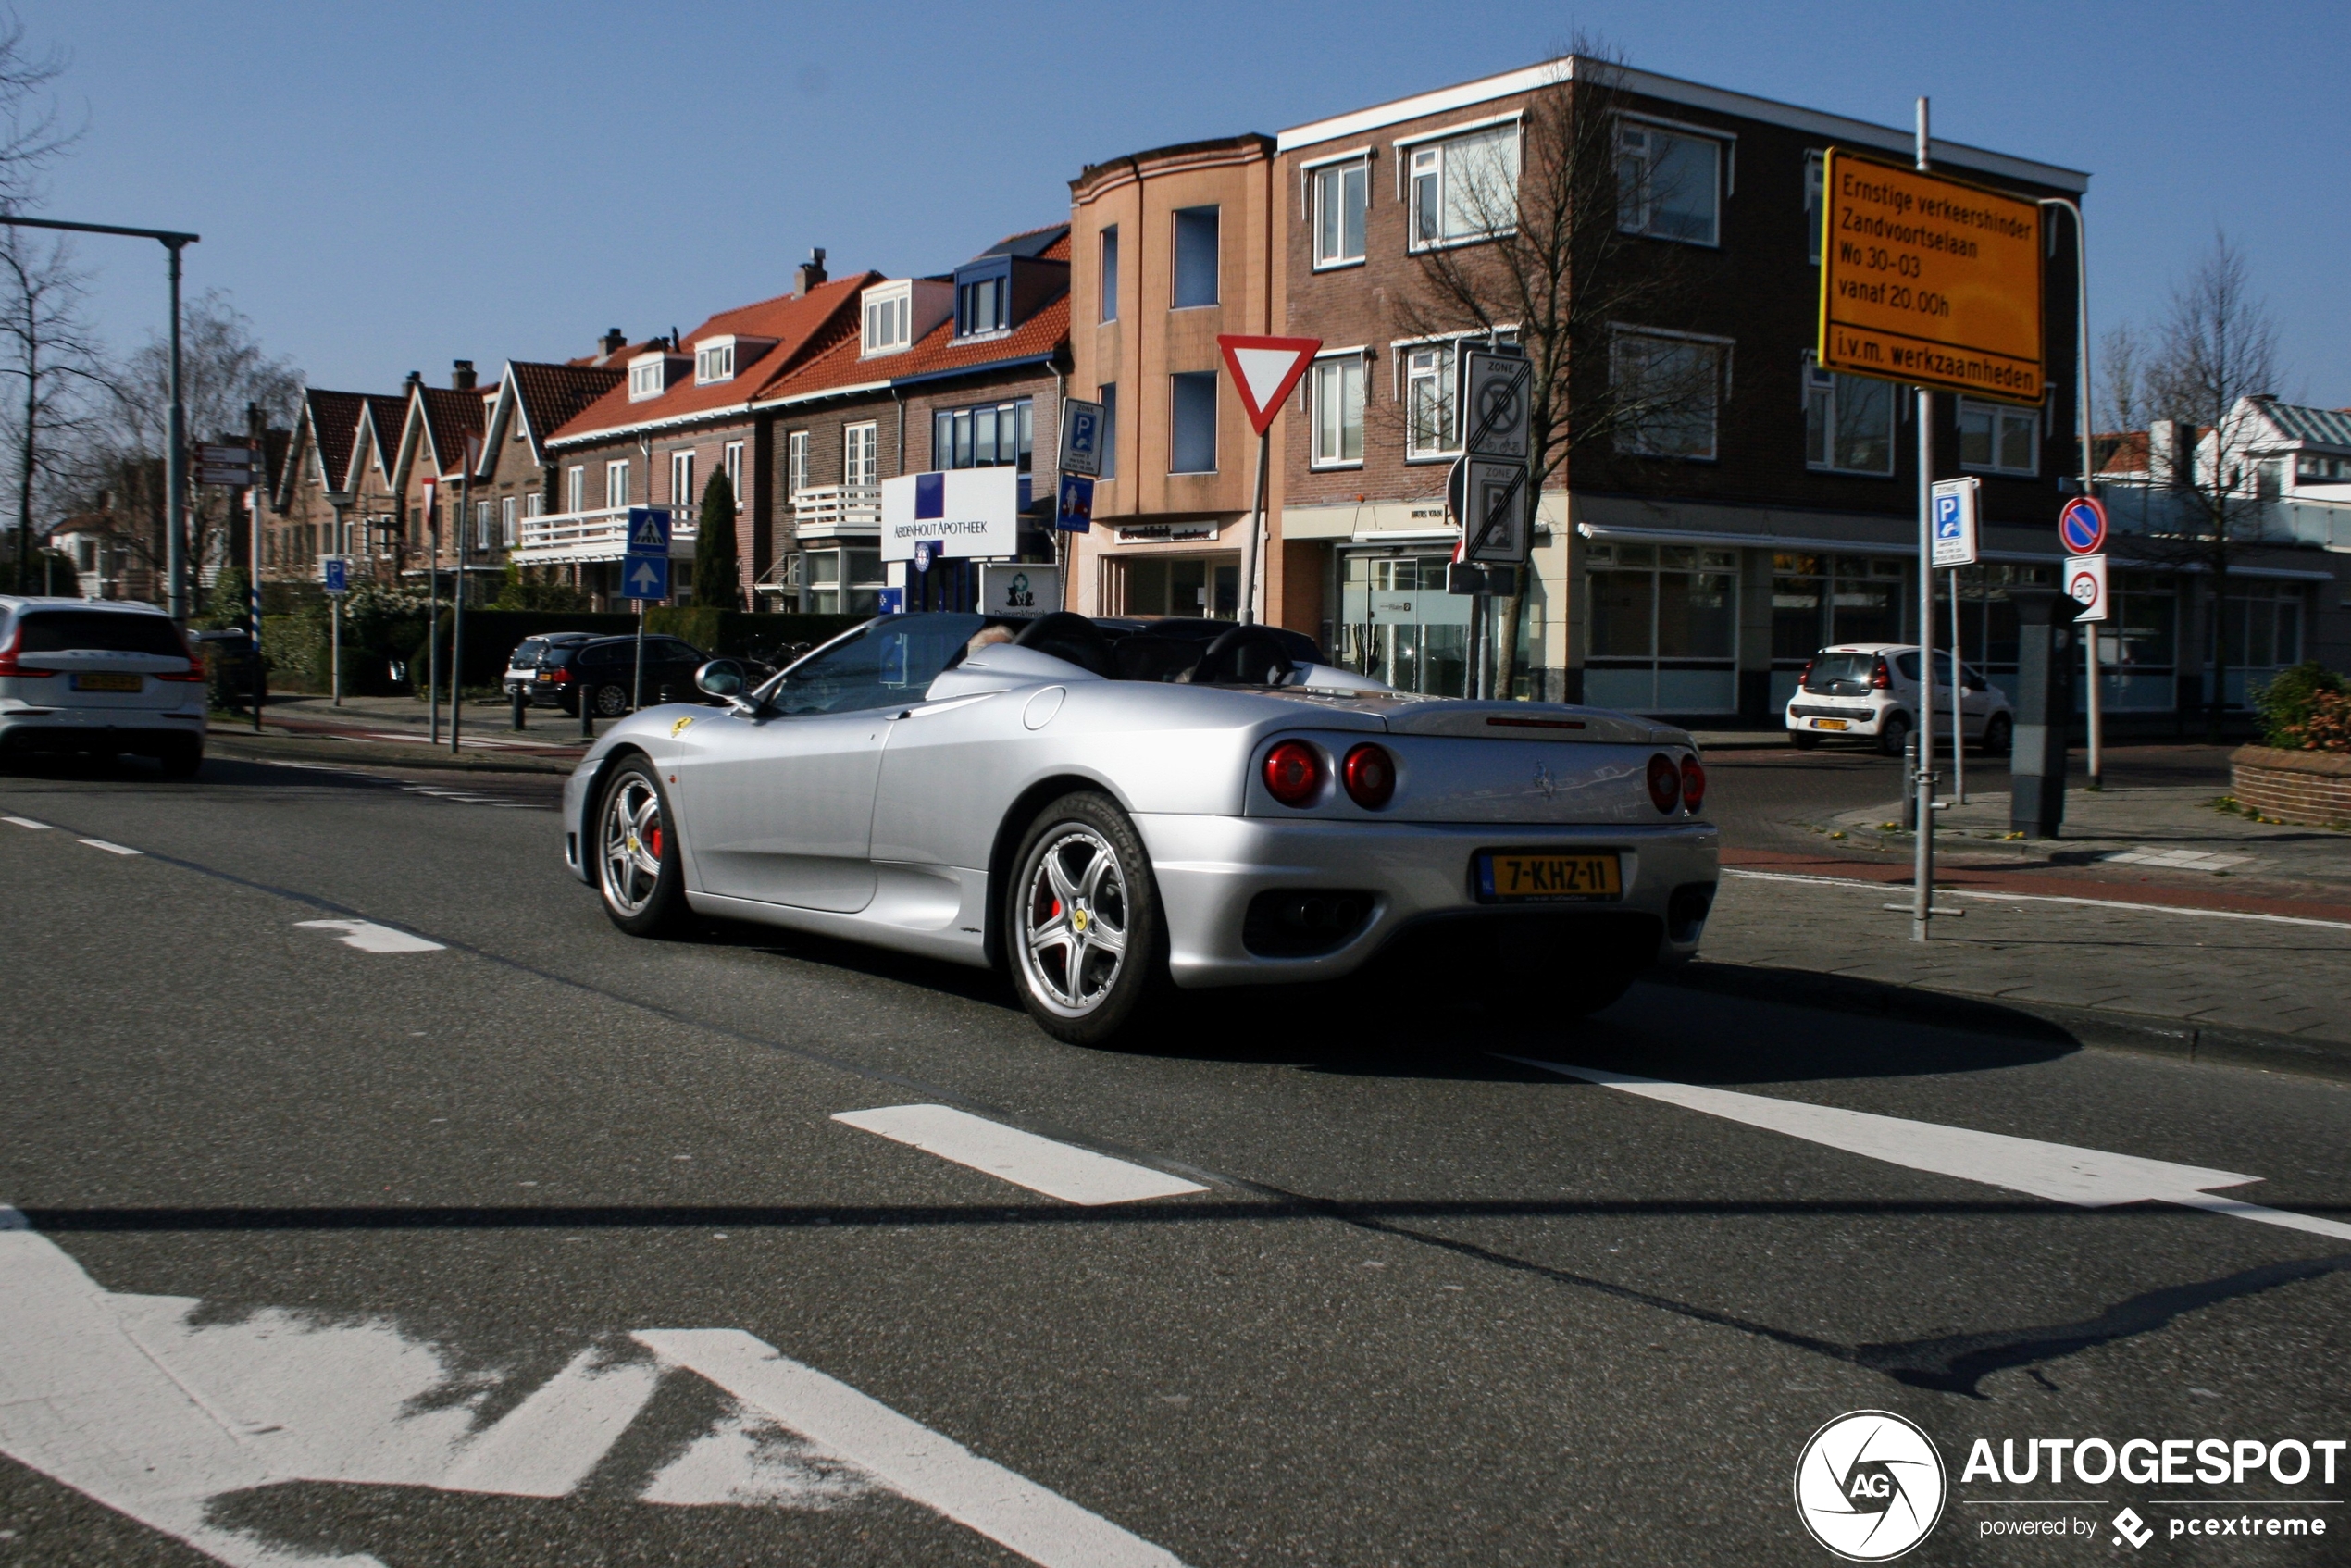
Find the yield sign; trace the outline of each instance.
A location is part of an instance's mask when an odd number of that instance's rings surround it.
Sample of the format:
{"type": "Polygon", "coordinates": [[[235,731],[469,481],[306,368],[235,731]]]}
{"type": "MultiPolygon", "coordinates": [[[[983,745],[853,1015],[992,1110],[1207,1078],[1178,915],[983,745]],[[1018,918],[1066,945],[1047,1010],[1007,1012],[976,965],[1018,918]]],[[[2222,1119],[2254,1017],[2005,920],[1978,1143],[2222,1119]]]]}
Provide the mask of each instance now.
{"type": "Polygon", "coordinates": [[[1263,435],[1321,345],[1320,339],[1220,334],[1216,340],[1256,433],[1263,435]]]}

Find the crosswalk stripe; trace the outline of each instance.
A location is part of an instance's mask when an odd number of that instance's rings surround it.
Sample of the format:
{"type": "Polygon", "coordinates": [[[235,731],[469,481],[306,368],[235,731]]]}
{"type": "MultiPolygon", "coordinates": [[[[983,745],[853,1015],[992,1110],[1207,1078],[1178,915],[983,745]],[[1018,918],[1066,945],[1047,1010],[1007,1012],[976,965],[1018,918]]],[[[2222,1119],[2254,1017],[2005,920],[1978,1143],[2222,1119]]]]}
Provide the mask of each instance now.
{"type": "Polygon", "coordinates": [[[0,821],[5,821],[21,828],[32,830],[53,830],[53,825],[17,815],[0,816],[0,821]]]}
{"type": "Polygon", "coordinates": [[[914,1104],[836,1114],[833,1120],[898,1141],[1024,1188],[1073,1203],[1090,1206],[1126,1202],[1206,1191],[1207,1187],[1163,1172],[1036,1135],[943,1105],[914,1104]]]}

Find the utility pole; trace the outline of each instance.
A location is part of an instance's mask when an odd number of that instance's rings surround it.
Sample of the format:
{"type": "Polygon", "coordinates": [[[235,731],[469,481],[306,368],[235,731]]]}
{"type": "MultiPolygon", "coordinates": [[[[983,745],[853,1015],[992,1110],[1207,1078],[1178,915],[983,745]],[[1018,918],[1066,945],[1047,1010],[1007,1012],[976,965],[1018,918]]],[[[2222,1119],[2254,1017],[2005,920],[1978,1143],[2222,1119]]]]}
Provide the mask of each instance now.
{"type": "MultiPolygon", "coordinates": [[[[1932,392],[1922,385],[1916,389],[1920,651],[1918,717],[1913,786],[1915,792],[1915,838],[1912,940],[1927,941],[1933,913],[1934,836],[1934,589],[1932,494],[1934,453],[1932,392]]],[[[1916,102],[1914,165],[1922,173],[1930,168],[1929,100],[1922,95],[1916,102]]]]}
{"type": "Polygon", "coordinates": [[[465,469],[461,477],[461,501],[456,525],[456,570],[453,628],[450,741],[453,756],[458,753],[461,721],[463,654],[463,627],[466,594],[465,572],[467,554],[467,529],[471,525],[470,480],[480,452],[475,437],[465,437],[465,469]]]}

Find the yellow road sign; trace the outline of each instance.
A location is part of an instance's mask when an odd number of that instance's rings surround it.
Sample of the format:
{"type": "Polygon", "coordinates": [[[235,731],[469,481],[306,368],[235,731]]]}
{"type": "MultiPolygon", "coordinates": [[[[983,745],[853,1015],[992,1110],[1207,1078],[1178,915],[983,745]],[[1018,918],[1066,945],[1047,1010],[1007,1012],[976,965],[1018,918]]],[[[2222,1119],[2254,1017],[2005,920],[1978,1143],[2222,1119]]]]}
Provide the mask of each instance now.
{"type": "Polygon", "coordinates": [[[2038,404],[2043,400],[2045,378],[2041,209],[2033,202],[1831,147],[1824,158],[1819,360],[1826,368],[2015,403],[2038,404]]]}

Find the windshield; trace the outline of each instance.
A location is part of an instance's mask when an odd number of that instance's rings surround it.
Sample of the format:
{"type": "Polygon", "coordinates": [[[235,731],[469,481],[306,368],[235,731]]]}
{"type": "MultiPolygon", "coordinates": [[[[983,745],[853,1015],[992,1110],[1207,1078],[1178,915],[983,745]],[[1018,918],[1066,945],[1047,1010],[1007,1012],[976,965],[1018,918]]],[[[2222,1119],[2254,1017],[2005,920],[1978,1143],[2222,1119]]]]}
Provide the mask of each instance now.
{"type": "Polygon", "coordinates": [[[936,677],[960,660],[970,639],[988,624],[986,616],[959,614],[905,614],[875,620],[800,662],[772,682],[765,695],[769,706],[782,714],[841,713],[919,702],[936,677]]]}
{"type": "Polygon", "coordinates": [[[174,623],[161,615],[101,611],[53,610],[30,612],[20,617],[18,652],[24,654],[69,652],[123,653],[185,658],[188,652],[174,623]]]}

